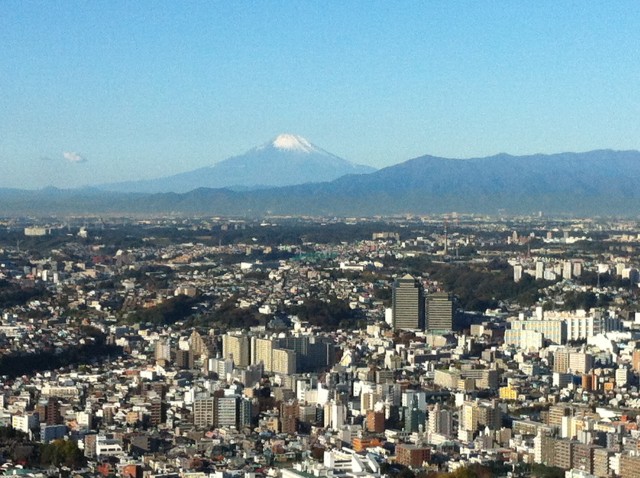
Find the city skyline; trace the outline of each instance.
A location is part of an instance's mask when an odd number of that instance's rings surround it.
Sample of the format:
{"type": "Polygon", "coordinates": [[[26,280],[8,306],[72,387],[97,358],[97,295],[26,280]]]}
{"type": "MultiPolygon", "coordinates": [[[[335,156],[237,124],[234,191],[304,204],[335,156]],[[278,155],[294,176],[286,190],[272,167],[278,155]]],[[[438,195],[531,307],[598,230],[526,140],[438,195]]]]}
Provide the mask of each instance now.
{"type": "Polygon", "coordinates": [[[640,6],[632,1],[608,5],[545,2],[536,4],[476,2],[383,4],[341,3],[216,4],[92,3],[65,2],[45,3],[3,2],[0,8],[1,73],[0,156],[4,169],[0,187],[37,188],[46,186],[75,187],[104,182],[154,178],[207,166],[241,153],[284,132],[296,133],[350,161],[380,168],[426,154],[447,157],[480,157],[499,153],[526,154],[603,149],[638,149],[640,94],[633,87],[640,70],[635,54],[640,6]]]}

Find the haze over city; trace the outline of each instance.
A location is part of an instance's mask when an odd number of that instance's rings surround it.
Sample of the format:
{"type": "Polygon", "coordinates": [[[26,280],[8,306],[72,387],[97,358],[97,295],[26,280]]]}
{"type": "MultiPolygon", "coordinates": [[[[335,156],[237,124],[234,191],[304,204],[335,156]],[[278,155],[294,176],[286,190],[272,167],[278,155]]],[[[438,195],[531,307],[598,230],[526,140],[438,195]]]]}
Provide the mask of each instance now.
{"type": "Polygon", "coordinates": [[[640,6],[637,2],[595,3],[573,2],[405,2],[398,4],[379,2],[222,2],[212,3],[102,2],[4,2],[0,3],[0,161],[3,166],[0,187],[39,188],[50,185],[65,188],[160,177],[204,167],[242,153],[285,132],[297,134],[351,162],[380,168],[426,154],[457,158],[478,157],[504,152],[515,154],[552,153],[610,148],[617,150],[638,149],[640,92],[635,86],[640,75],[638,57],[640,6]]]}

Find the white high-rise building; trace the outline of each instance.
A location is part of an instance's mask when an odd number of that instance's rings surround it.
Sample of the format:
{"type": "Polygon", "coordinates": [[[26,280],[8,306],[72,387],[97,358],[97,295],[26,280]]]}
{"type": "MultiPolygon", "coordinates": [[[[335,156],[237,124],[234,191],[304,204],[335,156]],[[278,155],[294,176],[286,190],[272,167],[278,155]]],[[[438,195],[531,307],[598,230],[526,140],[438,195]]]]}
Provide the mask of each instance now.
{"type": "Polygon", "coordinates": [[[11,420],[11,425],[13,429],[18,430],[24,433],[29,434],[31,429],[32,430],[36,429],[39,425],[38,415],[33,413],[28,413],[30,414],[13,415],[11,420]]]}
{"type": "Polygon", "coordinates": [[[544,344],[544,334],[535,330],[513,329],[507,329],[505,332],[505,336],[504,341],[505,345],[512,346],[522,350],[538,350],[542,348],[544,344]]]}
{"type": "Polygon", "coordinates": [[[517,264],[513,266],[513,279],[515,283],[519,282],[522,278],[523,271],[523,267],[521,264],[517,264]]]}
{"type": "Polygon", "coordinates": [[[337,402],[333,401],[324,406],[325,415],[324,418],[324,424],[325,428],[330,428],[336,431],[342,429],[346,422],[346,409],[344,405],[336,403],[337,402]]]}
{"type": "Polygon", "coordinates": [[[536,436],[533,441],[534,445],[534,462],[539,464],[543,463],[543,442],[544,438],[541,431],[539,430],[536,436]]]}
{"type": "Polygon", "coordinates": [[[453,432],[453,417],[451,411],[441,408],[440,404],[436,404],[433,409],[430,410],[428,414],[428,429],[430,433],[442,435],[449,438],[453,432]]]}
{"type": "MultiPolygon", "coordinates": [[[[566,343],[567,335],[567,325],[561,320],[550,320],[546,319],[540,320],[526,319],[510,321],[511,330],[519,330],[534,331],[542,334],[545,340],[549,341],[553,344],[562,344],[566,343]]],[[[524,335],[523,337],[514,332],[509,332],[509,339],[513,345],[519,344],[522,337],[527,343],[537,340],[535,335],[524,335]]],[[[505,332],[505,341],[508,335],[505,332]]]]}
{"type": "Polygon", "coordinates": [[[618,387],[622,387],[626,385],[627,385],[629,377],[629,370],[626,368],[622,367],[617,369],[616,370],[615,374],[616,386],[618,387]]]}
{"type": "Polygon", "coordinates": [[[573,276],[576,277],[580,277],[582,274],[582,262],[578,262],[578,261],[573,263],[573,276]]]}

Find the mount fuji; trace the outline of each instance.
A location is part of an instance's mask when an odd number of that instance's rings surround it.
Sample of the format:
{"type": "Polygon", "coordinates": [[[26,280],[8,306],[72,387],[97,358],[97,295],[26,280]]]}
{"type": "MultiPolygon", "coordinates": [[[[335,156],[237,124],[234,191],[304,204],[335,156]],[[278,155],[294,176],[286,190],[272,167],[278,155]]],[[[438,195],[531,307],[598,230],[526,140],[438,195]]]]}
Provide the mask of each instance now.
{"type": "Polygon", "coordinates": [[[228,158],[211,166],[158,179],[123,182],[99,185],[99,189],[117,192],[158,193],[172,192],[182,193],[201,188],[226,188],[239,190],[256,189],[331,181],[349,174],[364,174],[374,172],[374,168],[353,163],[317,147],[301,136],[290,134],[281,134],[269,142],[254,148],[241,155],[228,158]]]}

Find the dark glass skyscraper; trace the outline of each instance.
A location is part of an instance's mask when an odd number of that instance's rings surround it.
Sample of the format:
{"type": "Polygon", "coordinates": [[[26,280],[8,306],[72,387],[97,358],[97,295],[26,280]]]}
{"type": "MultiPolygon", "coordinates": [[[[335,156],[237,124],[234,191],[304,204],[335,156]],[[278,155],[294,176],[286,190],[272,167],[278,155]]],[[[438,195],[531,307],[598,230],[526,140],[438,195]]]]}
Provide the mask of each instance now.
{"type": "Polygon", "coordinates": [[[424,290],[421,283],[412,276],[408,274],[395,280],[393,287],[393,302],[392,306],[393,318],[393,326],[394,330],[424,330],[424,320],[425,316],[424,303],[424,290]]]}

